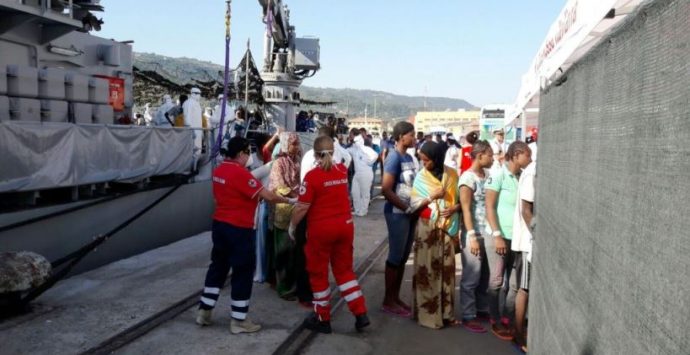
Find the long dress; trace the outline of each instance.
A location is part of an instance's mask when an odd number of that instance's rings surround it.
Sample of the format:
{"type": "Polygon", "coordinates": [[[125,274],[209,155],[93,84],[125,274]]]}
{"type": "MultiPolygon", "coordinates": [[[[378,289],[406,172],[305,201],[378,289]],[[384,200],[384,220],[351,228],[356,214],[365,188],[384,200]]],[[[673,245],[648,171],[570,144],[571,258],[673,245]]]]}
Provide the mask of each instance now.
{"type": "MultiPolygon", "coordinates": [[[[274,249],[273,260],[275,269],[276,289],[280,297],[287,299],[294,299],[296,291],[294,265],[294,243],[289,239],[288,230],[292,206],[288,204],[276,204],[273,210],[273,245],[274,249]]],[[[269,178],[269,189],[275,193],[284,196],[289,196],[299,189],[300,182],[299,178],[301,155],[292,156],[288,155],[288,147],[299,140],[298,136],[294,133],[283,132],[280,136],[280,153],[273,163],[269,178]]]]}
{"type": "Polygon", "coordinates": [[[414,317],[420,325],[430,328],[438,329],[455,320],[454,310],[455,294],[455,255],[454,246],[450,236],[441,229],[434,226],[430,219],[420,218],[416,226],[414,253],[413,300],[414,317]]]}
{"type": "Polygon", "coordinates": [[[437,188],[442,187],[446,192],[443,199],[435,200],[423,211],[415,229],[413,290],[413,315],[420,325],[430,328],[438,329],[455,321],[454,311],[456,278],[455,273],[455,250],[453,239],[458,237],[459,229],[459,219],[457,213],[447,218],[440,217],[440,212],[446,208],[457,205],[459,201],[459,194],[457,189],[458,177],[455,169],[445,167],[441,182],[428,171],[424,169],[418,174],[413,185],[412,198],[413,206],[418,205],[437,188]]]}

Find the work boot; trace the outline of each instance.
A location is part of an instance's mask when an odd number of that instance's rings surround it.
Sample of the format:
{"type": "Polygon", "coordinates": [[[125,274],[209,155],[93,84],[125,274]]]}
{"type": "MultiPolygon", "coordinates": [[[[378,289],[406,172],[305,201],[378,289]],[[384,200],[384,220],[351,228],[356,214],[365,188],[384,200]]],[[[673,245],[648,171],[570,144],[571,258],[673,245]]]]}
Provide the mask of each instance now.
{"type": "Polygon", "coordinates": [[[331,326],[330,321],[320,321],[318,315],[313,314],[304,320],[303,324],[307,329],[324,334],[329,334],[333,332],[331,326]]]}
{"type": "Polygon", "coordinates": [[[254,323],[248,319],[242,320],[244,321],[233,319],[231,321],[231,334],[250,333],[256,332],[261,329],[261,325],[254,323]]]}
{"type": "Polygon", "coordinates": [[[366,327],[370,325],[370,321],[366,313],[359,315],[356,316],[356,318],[355,327],[358,332],[360,332],[366,327]]]}
{"type": "Polygon", "coordinates": [[[207,310],[199,308],[197,312],[196,323],[201,326],[207,326],[212,324],[211,317],[212,313],[211,309],[207,310]]]}

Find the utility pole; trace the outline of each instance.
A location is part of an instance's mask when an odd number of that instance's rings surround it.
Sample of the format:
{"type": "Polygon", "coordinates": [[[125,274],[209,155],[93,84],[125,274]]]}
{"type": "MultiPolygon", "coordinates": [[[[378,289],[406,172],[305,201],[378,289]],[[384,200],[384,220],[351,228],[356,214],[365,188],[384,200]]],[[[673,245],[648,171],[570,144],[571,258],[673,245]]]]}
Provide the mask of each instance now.
{"type": "Polygon", "coordinates": [[[377,118],[378,118],[377,113],[377,99],[375,96],[374,101],[374,116],[372,117],[377,118]]]}
{"type": "Polygon", "coordinates": [[[367,120],[368,104],[365,104],[365,118],[364,116],[365,122],[365,126],[367,122],[367,120]]]}

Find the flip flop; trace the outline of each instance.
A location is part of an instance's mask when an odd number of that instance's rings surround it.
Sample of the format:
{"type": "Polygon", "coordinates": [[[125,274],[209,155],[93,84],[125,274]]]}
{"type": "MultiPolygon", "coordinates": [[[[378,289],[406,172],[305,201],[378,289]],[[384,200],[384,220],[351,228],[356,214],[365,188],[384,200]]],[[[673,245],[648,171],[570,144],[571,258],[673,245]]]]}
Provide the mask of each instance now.
{"type": "Polygon", "coordinates": [[[462,325],[463,324],[464,328],[473,333],[486,333],[487,329],[480,323],[475,319],[467,321],[463,321],[462,325]]]}
{"type": "Polygon", "coordinates": [[[496,330],[493,326],[490,331],[498,338],[502,340],[509,341],[513,340],[514,338],[512,334],[509,330],[505,329],[500,329],[496,330]]]}
{"type": "Polygon", "coordinates": [[[412,314],[410,313],[412,312],[402,309],[404,308],[398,307],[382,305],[381,310],[382,312],[405,318],[410,318],[412,314]]]}

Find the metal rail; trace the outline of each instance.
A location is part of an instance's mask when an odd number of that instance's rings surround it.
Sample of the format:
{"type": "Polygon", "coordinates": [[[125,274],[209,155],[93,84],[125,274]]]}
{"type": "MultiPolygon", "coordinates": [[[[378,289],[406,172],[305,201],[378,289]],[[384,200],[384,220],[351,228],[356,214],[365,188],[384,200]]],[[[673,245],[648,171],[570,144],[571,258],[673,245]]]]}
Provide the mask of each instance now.
{"type": "MultiPolygon", "coordinates": [[[[273,353],[273,355],[296,355],[301,353],[316,337],[319,333],[306,329],[301,322],[298,327],[292,331],[288,337],[283,341],[273,353]]],[[[359,275],[358,281],[360,285],[377,260],[387,251],[388,241],[386,237],[355,269],[355,273],[359,275]]],[[[346,303],[339,293],[331,299],[336,303],[332,310],[333,315],[346,303]]],[[[331,289],[336,287],[332,284],[331,289]]]]}
{"type": "MultiPolygon", "coordinates": [[[[165,309],[140,322],[105,340],[99,344],[81,353],[81,355],[101,355],[110,354],[119,349],[133,342],[137,339],[198,304],[198,301],[201,295],[201,291],[197,291],[189,296],[165,309]]],[[[307,329],[300,323],[274,352],[275,355],[292,354],[299,354],[318,334],[307,329]]],[[[375,263],[387,249],[388,242],[386,237],[355,269],[355,273],[359,275],[358,279],[361,283],[375,263]]],[[[334,314],[345,303],[344,299],[339,295],[333,298],[336,303],[333,309],[334,314]]],[[[230,283],[228,279],[226,286],[230,283]]],[[[336,287],[333,284],[331,288],[336,287]]]]}

